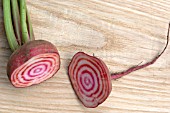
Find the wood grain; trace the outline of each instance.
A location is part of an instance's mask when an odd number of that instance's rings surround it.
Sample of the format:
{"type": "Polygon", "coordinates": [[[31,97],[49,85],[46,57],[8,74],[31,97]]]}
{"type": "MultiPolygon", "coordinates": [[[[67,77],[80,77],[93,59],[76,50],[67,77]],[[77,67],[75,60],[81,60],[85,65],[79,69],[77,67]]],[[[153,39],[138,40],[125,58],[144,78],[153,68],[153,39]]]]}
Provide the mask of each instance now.
{"type": "Polygon", "coordinates": [[[170,53],[170,46],[160,59],[153,65],[130,74],[115,81],[112,81],[112,91],[108,99],[98,107],[94,109],[87,109],[79,102],[70,84],[69,78],[67,74],[67,67],[73,55],[79,51],[83,51],[89,54],[94,55],[103,60],[109,68],[110,72],[122,71],[143,61],[143,63],[149,61],[161,51],[166,43],[166,39],[168,24],[170,20],[170,0],[88,0],[27,0],[28,7],[33,25],[35,35],[36,39],[42,39],[50,41],[57,46],[61,56],[61,68],[57,74],[52,78],[38,85],[22,89],[17,89],[13,87],[7,79],[6,70],[6,64],[11,53],[7,42],[3,24],[2,0],[0,0],[0,80],[0,113],[107,113],[170,113],[170,53]]]}

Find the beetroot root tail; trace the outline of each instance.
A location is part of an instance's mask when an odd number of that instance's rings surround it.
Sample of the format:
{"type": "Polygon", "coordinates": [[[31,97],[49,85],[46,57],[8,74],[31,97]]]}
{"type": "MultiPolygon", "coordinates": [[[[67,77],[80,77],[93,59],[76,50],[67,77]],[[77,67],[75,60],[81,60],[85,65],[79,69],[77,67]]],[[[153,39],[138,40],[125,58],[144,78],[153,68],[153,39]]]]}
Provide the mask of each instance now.
{"type": "Polygon", "coordinates": [[[142,65],[138,65],[130,68],[122,72],[115,73],[111,74],[111,79],[115,80],[116,79],[121,78],[121,77],[126,75],[137,70],[144,68],[153,64],[157,61],[160,56],[164,53],[167,48],[169,42],[169,38],[170,26],[170,22],[169,24],[167,36],[167,41],[165,46],[162,52],[153,59],[153,60],[142,65]]]}

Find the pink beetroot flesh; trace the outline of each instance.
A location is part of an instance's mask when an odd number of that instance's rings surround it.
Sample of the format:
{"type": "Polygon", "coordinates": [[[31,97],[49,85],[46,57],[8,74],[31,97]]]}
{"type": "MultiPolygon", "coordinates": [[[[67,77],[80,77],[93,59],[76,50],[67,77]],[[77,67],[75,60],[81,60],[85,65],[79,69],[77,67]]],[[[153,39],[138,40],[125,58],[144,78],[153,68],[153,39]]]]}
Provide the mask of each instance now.
{"type": "Polygon", "coordinates": [[[7,69],[7,73],[10,80],[12,84],[16,87],[25,87],[30,86],[34,84],[38,84],[50,78],[51,77],[59,70],[60,66],[60,57],[58,51],[55,46],[51,43],[47,41],[41,40],[36,40],[26,43],[14,52],[11,56],[8,62],[7,69]]]}

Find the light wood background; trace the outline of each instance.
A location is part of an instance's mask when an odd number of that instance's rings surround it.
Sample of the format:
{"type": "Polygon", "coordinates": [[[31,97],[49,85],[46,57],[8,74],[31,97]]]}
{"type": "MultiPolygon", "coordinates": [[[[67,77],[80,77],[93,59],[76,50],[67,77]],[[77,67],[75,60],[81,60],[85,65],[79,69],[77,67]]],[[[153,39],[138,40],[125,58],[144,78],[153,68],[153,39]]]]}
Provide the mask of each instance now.
{"type": "Polygon", "coordinates": [[[170,0],[27,0],[28,9],[30,13],[36,39],[42,39],[47,40],[55,44],[59,51],[61,56],[61,68],[54,77],[38,85],[22,89],[17,89],[13,87],[7,79],[6,70],[6,64],[11,53],[5,35],[3,23],[2,0],[0,0],[0,113],[170,113],[170,46],[158,61],[153,65],[130,74],[115,81],[112,81],[112,92],[105,102],[95,109],[87,109],[78,100],[70,84],[69,78],[67,74],[67,67],[73,55],[79,51],[83,51],[91,55],[94,53],[95,56],[103,60],[109,68],[110,72],[115,72],[122,71],[143,61],[143,63],[149,61],[159,53],[163,48],[166,42],[166,39],[168,24],[170,20],[170,0]]]}

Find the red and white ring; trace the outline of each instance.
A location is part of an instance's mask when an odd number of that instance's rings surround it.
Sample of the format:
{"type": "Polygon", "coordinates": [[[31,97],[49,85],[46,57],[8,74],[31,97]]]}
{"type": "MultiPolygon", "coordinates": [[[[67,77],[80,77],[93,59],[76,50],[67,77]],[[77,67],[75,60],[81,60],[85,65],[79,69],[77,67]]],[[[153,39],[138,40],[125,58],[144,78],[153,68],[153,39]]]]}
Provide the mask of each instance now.
{"type": "Polygon", "coordinates": [[[34,57],[30,59],[22,65],[16,69],[14,71],[11,76],[11,80],[13,85],[16,87],[23,87],[30,86],[34,84],[38,84],[45,80],[46,80],[51,77],[58,71],[60,63],[59,59],[59,55],[55,53],[47,53],[45,54],[41,54],[34,57]]]}

